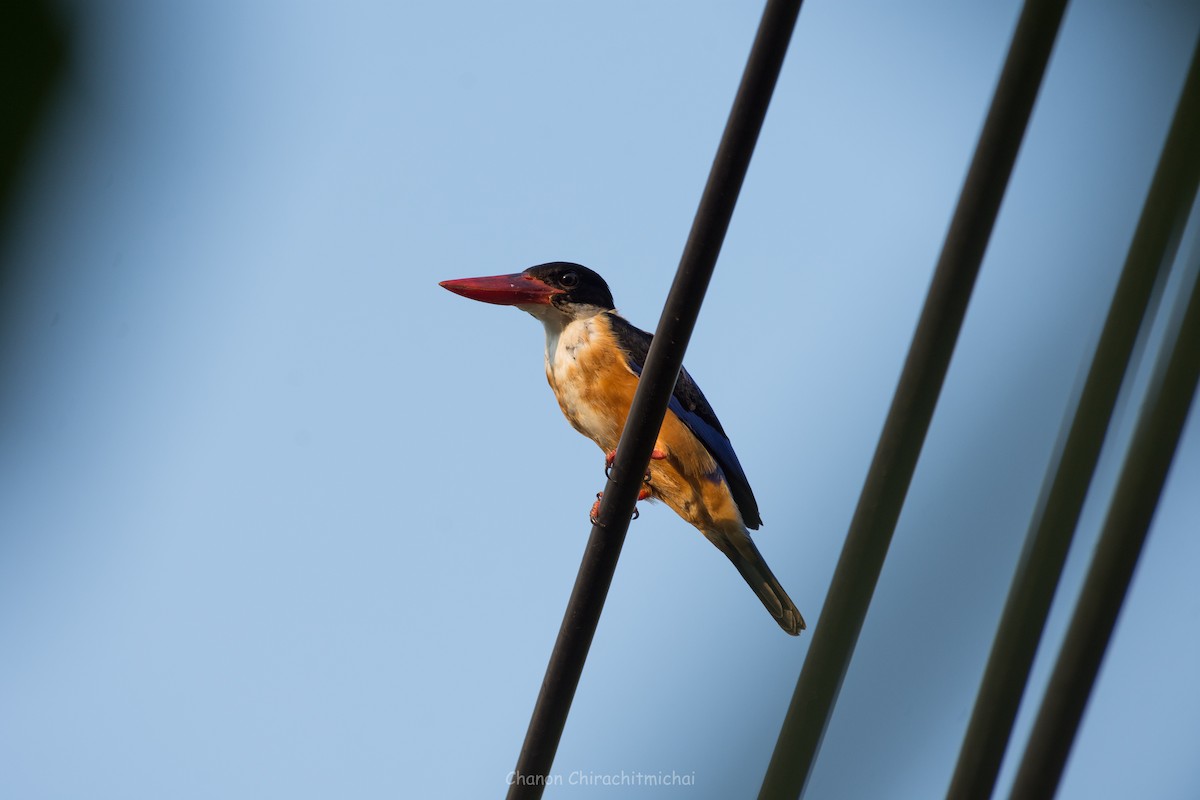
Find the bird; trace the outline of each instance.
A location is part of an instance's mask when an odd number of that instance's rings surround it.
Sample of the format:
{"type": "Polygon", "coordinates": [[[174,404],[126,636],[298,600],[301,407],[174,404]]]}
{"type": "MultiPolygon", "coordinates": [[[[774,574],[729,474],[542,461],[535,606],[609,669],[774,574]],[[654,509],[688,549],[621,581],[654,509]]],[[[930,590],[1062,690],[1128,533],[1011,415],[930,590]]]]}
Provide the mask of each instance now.
{"type": "MultiPolygon", "coordinates": [[[[516,307],[541,321],[545,330],[545,374],[565,418],[580,433],[594,441],[605,452],[606,472],[611,465],[653,337],[618,315],[609,286],[597,272],[572,262],[549,262],[512,274],[441,281],[439,286],[471,300],[516,307]]],[[[748,530],[757,530],[762,523],[757,501],[726,433],[708,401],[686,369],[681,369],[652,452],[649,470],[637,499],[660,500],[714,544],[733,564],[783,630],[794,636],[807,627],[804,619],[759,552],[748,530]]]]}

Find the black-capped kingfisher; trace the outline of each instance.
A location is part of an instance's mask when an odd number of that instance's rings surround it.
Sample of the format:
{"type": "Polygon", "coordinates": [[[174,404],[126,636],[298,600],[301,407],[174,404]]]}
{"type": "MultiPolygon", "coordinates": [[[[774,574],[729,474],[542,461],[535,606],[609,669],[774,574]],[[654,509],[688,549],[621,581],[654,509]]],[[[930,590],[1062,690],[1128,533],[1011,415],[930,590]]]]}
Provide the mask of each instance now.
{"type": "MultiPolygon", "coordinates": [[[[545,374],[564,415],[574,428],[598,444],[611,464],[653,336],[635,327],[617,314],[609,287],[597,273],[576,263],[554,262],[529,268],[517,274],[443,281],[440,285],[452,292],[474,300],[517,307],[543,322],[546,335],[545,374]]],[[[806,626],[803,618],[765,562],[747,531],[761,526],[757,503],[728,437],[704,395],[686,370],[681,370],[653,451],[650,468],[638,499],[659,499],[705,535],[735,566],[785,632],[797,636],[806,626]]]]}

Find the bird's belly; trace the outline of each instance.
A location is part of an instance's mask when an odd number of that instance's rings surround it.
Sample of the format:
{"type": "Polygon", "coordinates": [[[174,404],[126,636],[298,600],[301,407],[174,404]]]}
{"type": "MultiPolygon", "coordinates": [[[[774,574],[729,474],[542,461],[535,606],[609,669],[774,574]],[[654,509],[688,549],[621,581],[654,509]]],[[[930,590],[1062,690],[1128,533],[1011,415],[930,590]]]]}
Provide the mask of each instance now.
{"type": "Polygon", "coordinates": [[[548,336],[546,358],[546,376],[564,415],[575,429],[595,442],[607,452],[615,449],[626,420],[637,382],[607,327],[592,318],[573,322],[552,336],[548,336]]]}
{"type": "MultiPolygon", "coordinates": [[[[705,448],[672,413],[668,413],[654,447],[665,457],[650,461],[648,486],[652,498],[661,500],[685,520],[706,533],[743,529],[742,519],[723,475],[705,448]]],[[[620,389],[621,383],[605,382],[607,389],[601,389],[597,382],[566,369],[546,371],[561,409],[574,429],[596,442],[607,453],[617,448],[636,386],[636,379],[632,375],[625,391],[620,389]]]]}
{"type": "Polygon", "coordinates": [[[673,413],[668,411],[656,445],[667,457],[660,461],[651,461],[650,467],[652,496],[661,500],[685,520],[711,537],[714,532],[743,529],[743,521],[724,476],[708,452],[673,413]]]}
{"type": "Polygon", "coordinates": [[[593,371],[587,370],[576,364],[572,364],[555,369],[547,368],[547,376],[563,414],[575,429],[595,442],[607,452],[615,449],[626,419],[632,399],[632,392],[627,398],[619,385],[611,385],[613,381],[605,381],[593,371]]]}
{"type": "MultiPolygon", "coordinates": [[[[620,349],[607,339],[612,335],[590,324],[576,322],[547,343],[546,376],[564,415],[575,429],[595,442],[607,453],[616,450],[639,380],[629,368],[620,349]]],[[[722,473],[705,447],[672,412],[668,412],[654,446],[664,458],[652,460],[649,466],[651,496],[664,502],[684,519],[709,535],[715,531],[729,529],[742,530],[742,520],[722,473]]]]}

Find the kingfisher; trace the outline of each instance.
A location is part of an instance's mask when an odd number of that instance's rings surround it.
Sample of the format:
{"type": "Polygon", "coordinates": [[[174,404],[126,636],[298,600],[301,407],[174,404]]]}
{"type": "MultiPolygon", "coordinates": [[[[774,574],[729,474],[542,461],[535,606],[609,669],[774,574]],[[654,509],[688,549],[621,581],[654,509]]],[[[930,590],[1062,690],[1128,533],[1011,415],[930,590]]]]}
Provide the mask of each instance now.
{"type": "MultiPolygon", "coordinates": [[[[606,471],[611,467],[653,336],[632,325],[617,313],[610,289],[601,276],[589,268],[568,261],[537,265],[516,274],[442,281],[439,285],[463,297],[494,304],[515,306],[541,321],[546,332],[545,373],[563,414],[577,431],[593,440],[605,453],[606,471]]],[[[729,439],[708,401],[685,368],[681,370],[653,450],[649,469],[637,499],[660,500],[697,529],[729,559],[785,632],[795,636],[806,627],[805,621],[761,555],[748,532],[762,525],[757,502],[729,439]]],[[[599,504],[598,499],[592,510],[593,523],[599,504]]]]}

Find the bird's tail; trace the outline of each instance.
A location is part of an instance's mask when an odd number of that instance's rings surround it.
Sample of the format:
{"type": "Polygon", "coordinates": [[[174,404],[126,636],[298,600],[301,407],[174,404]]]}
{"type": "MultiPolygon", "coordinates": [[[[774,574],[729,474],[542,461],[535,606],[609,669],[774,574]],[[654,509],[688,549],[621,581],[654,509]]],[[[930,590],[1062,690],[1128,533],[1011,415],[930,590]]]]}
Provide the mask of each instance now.
{"type": "Polygon", "coordinates": [[[756,594],[784,631],[791,635],[797,635],[807,627],[802,616],[766,563],[747,532],[744,529],[732,535],[726,534],[721,536],[722,541],[718,545],[756,594]]]}

